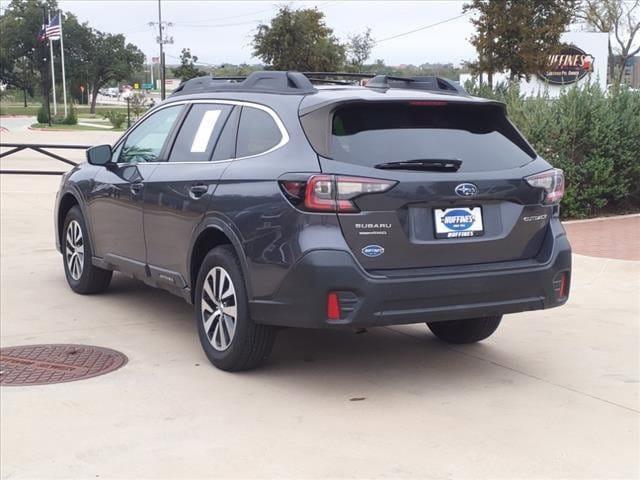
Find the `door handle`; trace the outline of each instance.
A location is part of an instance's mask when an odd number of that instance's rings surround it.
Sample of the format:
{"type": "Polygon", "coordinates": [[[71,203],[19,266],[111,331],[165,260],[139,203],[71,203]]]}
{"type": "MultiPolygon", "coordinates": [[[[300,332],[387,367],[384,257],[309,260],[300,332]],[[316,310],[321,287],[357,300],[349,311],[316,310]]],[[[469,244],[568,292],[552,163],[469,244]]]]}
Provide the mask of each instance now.
{"type": "Polygon", "coordinates": [[[142,182],[138,182],[130,185],[130,189],[133,194],[136,195],[140,193],[144,187],[144,185],[142,182]]]}
{"type": "Polygon", "coordinates": [[[191,198],[197,198],[195,199],[202,197],[208,190],[208,185],[194,185],[189,188],[191,198]]]}

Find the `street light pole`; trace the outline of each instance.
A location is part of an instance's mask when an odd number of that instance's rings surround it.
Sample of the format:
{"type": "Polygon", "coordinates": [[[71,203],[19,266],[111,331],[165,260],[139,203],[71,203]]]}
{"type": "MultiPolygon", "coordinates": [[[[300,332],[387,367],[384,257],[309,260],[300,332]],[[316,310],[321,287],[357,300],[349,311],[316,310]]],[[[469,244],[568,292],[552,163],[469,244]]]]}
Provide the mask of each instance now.
{"type": "Polygon", "coordinates": [[[27,108],[27,59],[26,54],[23,58],[23,62],[22,66],[23,72],[23,89],[24,107],[27,108]]]}

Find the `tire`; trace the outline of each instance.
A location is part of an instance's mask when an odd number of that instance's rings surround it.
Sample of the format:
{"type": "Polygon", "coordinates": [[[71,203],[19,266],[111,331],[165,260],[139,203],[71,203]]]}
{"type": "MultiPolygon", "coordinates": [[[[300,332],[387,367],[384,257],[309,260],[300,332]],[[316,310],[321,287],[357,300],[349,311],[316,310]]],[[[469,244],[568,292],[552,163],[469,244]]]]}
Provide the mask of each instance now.
{"type": "Polygon", "coordinates": [[[229,244],[212,249],[202,262],[196,283],[195,314],[199,336],[202,347],[210,362],[219,369],[227,371],[239,371],[255,368],[266,360],[271,352],[277,332],[274,327],[256,324],[250,319],[248,304],[246,286],[239,260],[233,248],[229,244]]]}
{"type": "Polygon", "coordinates": [[[502,319],[502,315],[486,317],[436,322],[428,322],[427,325],[434,335],[445,342],[453,344],[465,344],[479,342],[491,336],[497,329],[502,319]]]}
{"type": "Polygon", "coordinates": [[[93,254],[92,246],[81,210],[77,205],[69,210],[65,219],[62,234],[61,248],[66,279],[71,289],[78,294],[92,294],[101,292],[107,289],[110,283],[113,272],[94,266],[91,261],[93,254]]]}

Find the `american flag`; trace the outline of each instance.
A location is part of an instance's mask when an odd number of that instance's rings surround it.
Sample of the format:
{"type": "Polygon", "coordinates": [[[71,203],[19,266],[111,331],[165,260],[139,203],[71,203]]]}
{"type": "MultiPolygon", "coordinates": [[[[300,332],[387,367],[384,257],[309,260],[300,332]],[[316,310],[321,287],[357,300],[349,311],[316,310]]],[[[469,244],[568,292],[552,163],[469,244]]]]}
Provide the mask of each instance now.
{"type": "Polygon", "coordinates": [[[49,23],[46,27],[46,37],[51,40],[59,40],[61,35],[60,14],[58,14],[52,18],[49,23]]]}

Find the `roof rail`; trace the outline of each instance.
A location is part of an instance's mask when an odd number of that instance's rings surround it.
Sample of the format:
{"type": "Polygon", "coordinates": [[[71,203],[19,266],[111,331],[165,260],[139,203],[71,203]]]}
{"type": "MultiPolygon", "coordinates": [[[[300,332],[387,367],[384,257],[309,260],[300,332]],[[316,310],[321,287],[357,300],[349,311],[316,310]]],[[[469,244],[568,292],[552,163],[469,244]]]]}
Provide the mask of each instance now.
{"type": "Polygon", "coordinates": [[[247,76],[219,77],[203,76],[182,82],[171,96],[185,94],[209,92],[248,92],[290,94],[307,94],[317,92],[310,80],[304,75],[298,72],[288,71],[257,71],[251,73],[247,76]]]}
{"type": "Polygon", "coordinates": [[[320,83],[342,85],[353,85],[356,80],[368,79],[365,87],[377,89],[399,88],[434,91],[440,93],[451,93],[459,95],[470,96],[458,82],[434,76],[401,77],[397,76],[344,72],[307,72],[283,71],[257,71],[245,76],[214,77],[210,76],[198,77],[181,83],[171,96],[185,94],[211,92],[248,92],[290,94],[309,94],[317,92],[312,83],[320,83]]]}

